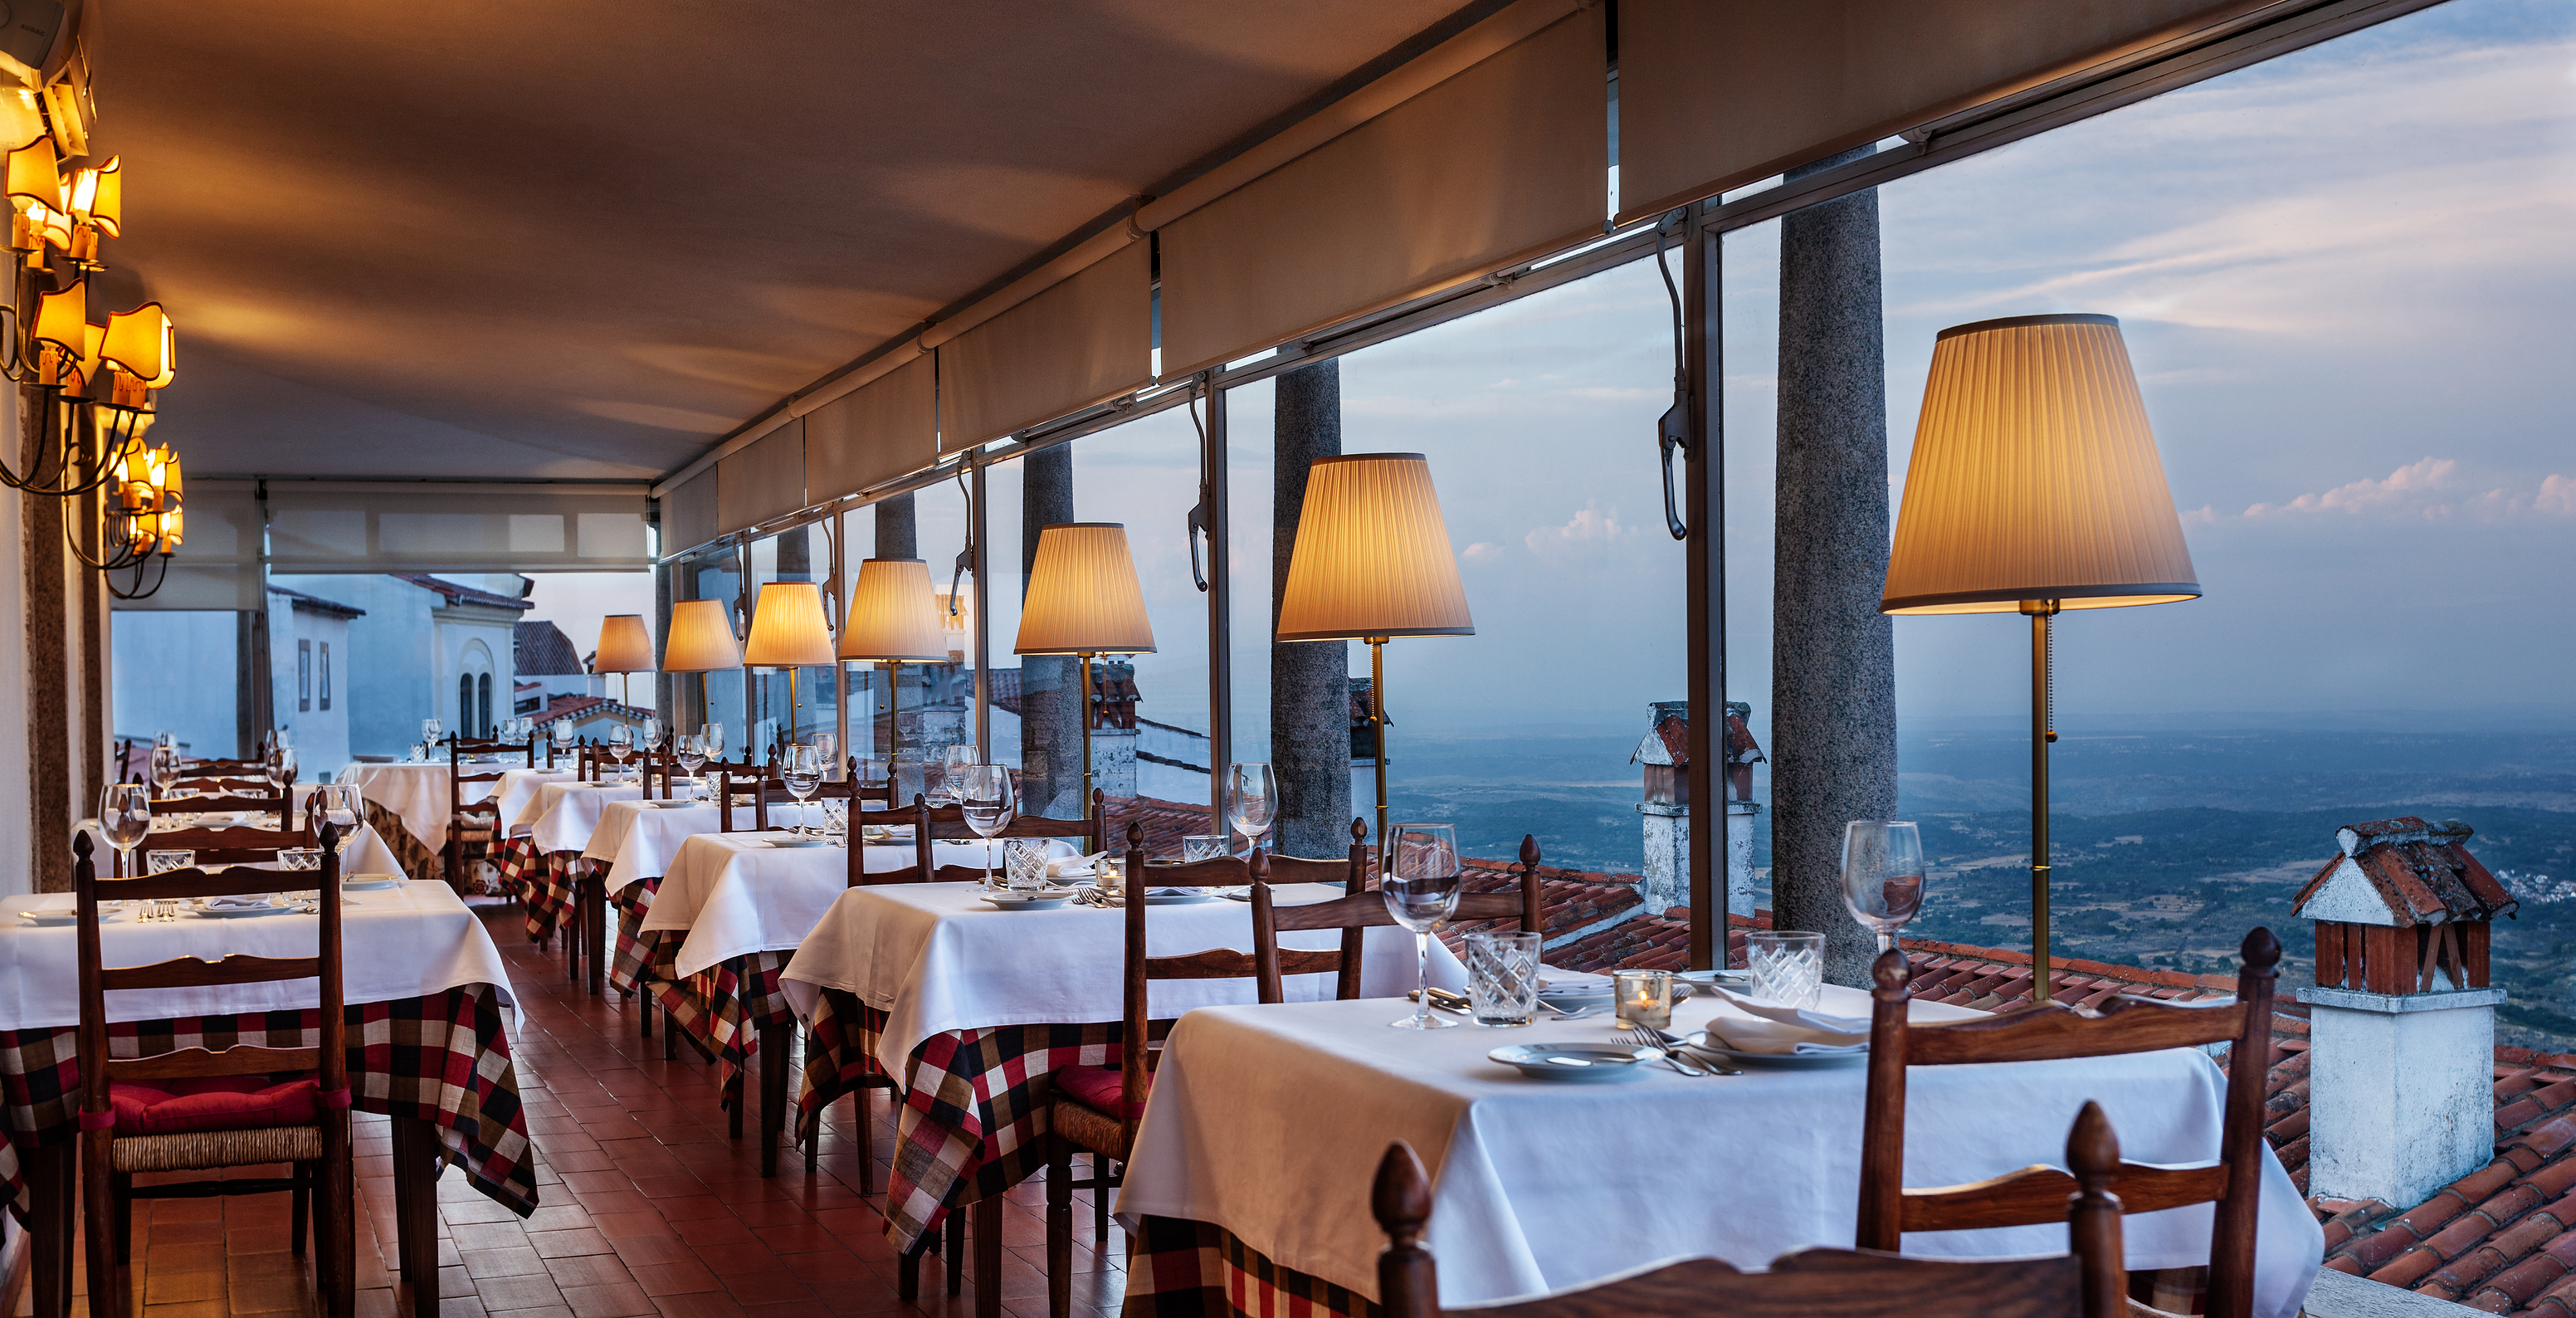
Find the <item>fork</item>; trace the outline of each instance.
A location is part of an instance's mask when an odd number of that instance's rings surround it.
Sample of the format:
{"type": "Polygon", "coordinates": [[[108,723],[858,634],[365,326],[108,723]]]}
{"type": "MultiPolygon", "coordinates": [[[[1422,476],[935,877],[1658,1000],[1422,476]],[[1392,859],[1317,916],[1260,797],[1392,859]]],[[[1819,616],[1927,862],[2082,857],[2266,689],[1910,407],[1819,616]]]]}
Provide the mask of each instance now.
{"type": "Polygon", "coordinates": [[[1698,1078],[1706,1078],[1711,1072],[1685,1062],[1675,1057],[1658,1034],[1642,1026],[1632,1026],[1623,1032],[1623,1037],[1634,1046],[1654,1049],[1666,1064],[1682,1074],[1698,1078]]]}

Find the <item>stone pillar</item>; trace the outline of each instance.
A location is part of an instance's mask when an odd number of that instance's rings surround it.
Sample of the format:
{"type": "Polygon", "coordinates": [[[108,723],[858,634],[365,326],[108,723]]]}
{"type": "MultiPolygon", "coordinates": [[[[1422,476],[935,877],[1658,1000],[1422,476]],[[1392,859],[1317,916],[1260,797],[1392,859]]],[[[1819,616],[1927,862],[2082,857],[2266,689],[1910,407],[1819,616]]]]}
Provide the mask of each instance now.
{"type": "MultiPolygon", "coordinates": [[[[1021,659],[1022,795],[1024,810],[1063,820],[1082,817],[1081,793],[1082,717],[1078,660],[1061,656],[1031,656],[1021,659]]],[[[1022,460],[1022,588],[1024,597],[1043,526],[1074,521],[1072,451],[1066,444],[1031,454],[1022,460]]]]}
{"type": "MultiPolygon", "coordinates": [[[[1270,751],[1282,798],[1275,834],[1280,851],[1295,856],[1330,857],[1346,854],[1352,815],[1348,642],[1273,642],[1271,649],[1270,751]]],[[[1278,612],[1288,574],[1311,465],[1315,459],[1340,455],[1342,444],[1337,360],[1328,360],[1275,377],[1272,631],[1275,636],[1278,612]]]]}
{"type": "MultiPolygon", "coordinates": [[[[873,505],[874,557],[885,559],[918,558],[914,495],[909,492],[889,497],[873,505]]],[[[894,746],[896,729],[889,712],[897,707],[899,695],[889,688],[889,672],[883,665],[872,667],[869,680],[875,699],[871,746],[880,757],[894,746]]],[[[894,784],[896,801],[908,804],[911,794],[923,790],[917,747],[907,747],[910,764],[908,771],[899,763],[894,784]]],[[[918,689],[910,686],[902,694],[911,698],[900,703],[918,704],[918,689]]]]}
{"type": "MultiPolygon", "coordinates": [[[[1898,797],[1891,619],[1878,612],[1889,554],[1890,525],[1877,202],[1872,189],[1792,212],[1782,222],[1778,366],[1776,540],[1772,768],[1774,927],[1825,932],[1827,980],[1864,987],[1876,942],[1846,912],[1839,893],[1842,828],[1849,820],[1894,817],[1898,797]]],[[[1869,153],[1863,148],[1790,171],[1792,179],[1869,153]]]]}

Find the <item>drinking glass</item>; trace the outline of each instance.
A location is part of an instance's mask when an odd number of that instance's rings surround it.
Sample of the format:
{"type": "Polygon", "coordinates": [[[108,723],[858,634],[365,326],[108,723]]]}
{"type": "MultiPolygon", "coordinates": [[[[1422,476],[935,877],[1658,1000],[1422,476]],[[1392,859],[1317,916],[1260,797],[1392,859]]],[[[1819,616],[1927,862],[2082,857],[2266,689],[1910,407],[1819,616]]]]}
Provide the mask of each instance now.
{"type": "Polygon", "coordinates": [[[1006,885],[1010,890],[1032,892],[1046,888],[1050,846],[1046,839],[1010,839],[1003,843],[1006,885]]]}
{"type": "Polygon", "coordinates": [[[443,722],[437,717],[430,717],[422,720],[423,743],[434,746],[444,738],[443,722]]]}
{"type": "Polygon", "coordinates": [[[274,789],[281,792],[294,780],[297,760],[295,752],[290,748],[282,746],[271,752],[265,767],[268,780],[274,789]]]}
{"type": "Polygon", "coordinates": [[[426,762],[427,744],[421,742],[417,742],[410,745],[408,749],[408,762],[417,764],[426,762]]]}
{"type": "Polygon", "coordinates": [[[1925,868],[1918,826],[1910,821],[1860,820],[1847,823],[1841,863],[1844,902],[1855,918],[1876,934],[1881,954],[1894,947],[1897,932],[1918,915],[1923,895],[1925,868]]]}
{"type": "Polygon", "coordinates": [[[1274,771],[1269,763],[1235,763],[1230,768],[1228,782],[1228,811],[1233,830],[1247,836],[1248,847],[1256,846],[1275,820],[1278,792],[1274,771]]]}
{"type": "Polygon", "coordinates": [[[663,731],[657,716],[648,715],[644,719],[637,744],[639,749],[650,750],[660,745],[663,731]]]}
{"type": "Polygon", "coordinates": [[[780,765],[780,776],[783,784],[799,804],[799,823],[793,831],[800,836],[812,833],[806,825],[808,799],[820,785],[823,756],[813,747],[791,745],[784,748],[784,757],[780,765]]]}
{"type": "Polygon", "coordinates": [[[1495,1028],[1527,1025],[1534,1016],[1543,933],[1479,931],[1466,936],[1466,963],[1471,1016],[1478,1024],[1495,1028]]]}
{"type": "Polygon", "coordinates": [[[155,734],[155,748],[167,748],[175,751],[178,745],[175,731],[163,730],[155,734]]]}
{"type": "Polygon", "coordinates": [[[175,746],[156,745],[151,754],[149,764],[149,773],[156,795],[166,798],[178,780],[182,767],[179,752],[175,746]]]}
{"type": "Polygon", "coordinates": [[[321,821],[338,828],[336,854],[344,853],[363,817],[363,808],[359,787],[354,784],[331,784],[318,789],[311,808],[319,811],[321,821]]]}
{"type": "Polygon", "coordinates": [[[627,758],[632,754],[635,740],[635,729],[621,723],[612,726],[609,730],[607,736],[610,753],[617,763],[618,781],[623,782],[625,778],[627,758]]]}
{"type": "Polygon", "coordinates": [[[1821,933],[1792,931],[1754,931],[1747,936],[1749,988],[1752,997],[1799,1009],[1813,1007],[1821,996],[1821,961],[1824,937],[1821,933]]]}
{"type": "Polygon", "coordinates": [[[1391,1023],[1394,1027],[1424,1030],[1454,1027],[1458,1022],[1432,1015],[1427,995],[1428,952],[1432,931],[1454,913],[1460,893],[1461,881],[1453,826],[1445,824],[1401,824],[1392,831],[1393,865],[1380,890],[1390,913],[1399,924],[1415,933],[1417,941],[1417,987],[1415,1012],[1410,1016],[1391,1023]]]}
{"type": "Polygon", "coordinates": [[[964,786],[965,776],[975,765],[975,747],[961,743],[948,746],[943,749],[939,763],[939,790],[933,796],[943,795],[951,802],[961,805],[965,802],[964,786]]]}
{"type": "Polygon", "coordinates": [[[119,854],[118,874],[131,873],[130,851],[148,835],[151,819],[149,790],[144,784],[107,784],[102,790],[99,818],[102,833],[119,854]]]}
{"type": "Polygon", "coordinates": [[[1230,855],[1231,835],[1185,835],[1182,841],[1181,862],[1186,863],[1222,857],[1230,855]]]}
{"type": "Polygon", "coordinates": [[[707,758],[703,734],[680,734],[674,738],[674,757],[690,778],[690,796],[694,800],[698,789],[698,775],[707,758]]]}
{"type": "Polygon", "coordinates": [[[837,754],[837,740],[834,734],[829,732],[818,732],[809,736],[806,744],[818,755],[825,781],[836,781],[838,777],[836,770],[840,767],[837,754]]]}
{"type": "Polygon", "coordinates": [[[969,765],[958,773],[960,803],[965,822],[986,840],[982,884],[987,891],[991,888],[990,841],[1010,824],[1014,816],[1013,792],[1007,769],[997,765],[969,765]]]}

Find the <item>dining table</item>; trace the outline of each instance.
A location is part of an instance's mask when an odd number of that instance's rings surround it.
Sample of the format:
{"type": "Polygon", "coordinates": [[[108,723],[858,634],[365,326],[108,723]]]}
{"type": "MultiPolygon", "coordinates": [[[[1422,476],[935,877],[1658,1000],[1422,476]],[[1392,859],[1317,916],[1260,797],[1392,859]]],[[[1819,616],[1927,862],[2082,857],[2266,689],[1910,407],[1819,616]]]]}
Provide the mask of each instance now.
{"type": "Polygon", "coordinates": [[[455,802],[450,795],[451,768],[446,758],[417,762],[354,762],[338,772],[337,782],[358,785],[368,822],[378,828],[401,861],[402,872],[421,878],[442,876],[463,892],[464,875],[445,875],[445,851],[454,804],[476,804],[510,788],[512,775],[547,774],[525,767],[525,756],[476,757],[465,762],[469,774],[505,770],[502,782],[465,782],[455,802]]]}
{"type": "MultiPolygon", "coordinates": [[[[836,896],[779,974],[779,992],[807,1030],[803,1087],[798,1099],[800,1138],[811,1139],[825,1107],[840,1096],[869,1085],[899,1089],[895,1161],[884,1205],[888,1236],[906,1258],[916,1255],[953,1211],[970,1204],[999,1204],[999,1195],[1043,1165],[1053,1072],[1072,1065],[1118,1066],[1124,1033],[1124,912],[1075,902],[1047,910],[1000,910],[972,882],[858,886],[836,896]]],[[[1250,905],[1211,891],[1202,898],[1149,906],[1146,945],[1156,955],[1253,946],[1250,905]]],[[[1382,1021],[1408,1010],[1418,966],[1415,937],[1400,928],[1378,927],[1364,937],[1361,985],[1367,1011],[1382,1021]]],[[[1258,986],[1249,978],[1163,981],[1150,985],[1149,1010],[1157,1020],[1215,1006],[1256,1002],[1258,986]]],[[[1436,987],[1462,988],[1465,971],[1438,939],[1429,944],[1429,982],[1436,987]]],[[[1272,888],[1275,903],[1295,906],[1341,896],[1339,884],[1282,884],[1272,888]]],[[[1282,990],[1292,1002],[1331,997],[1333,975],[1288,976],[1282,990]]],[[[1282,947],[1324,949],[1341,945],[1334,930],[1281,934],[1282,947]]]]}
{"type": "MultiPolygon", "coordinates": [[[[343,893],[343,990],[350,1085],[356,1109],[393,1117],[397,1220],[402,1224],[401,1273],[434,1307],[437,1282],[435,1183],[444,1165],[455,1165],[473,1189],[521,1218],[538,1207],[535,1161],[509,1045],[518,1005],[499,954],[479,919],[445,883],[427,880],[390,880],[383,886],[343,893]]],[[[0,1147],[0,1172],[14,1212],[35,1230],[38,1295],[60,1294],[69,1285],[78,1120],[78,967],[72,893],[10,898],[0,923],[0,1097],[5,1099],[9,1141],[0,1147]]],[[[202,987],[121,991],[108,995],[110,1056],[138,1057],[247,1044],[276,1048],[314,1047],[320,1040],[316,983],[289,980],[202,987]]],[[[219,918],[184,908],[171,919],[144,919],[144,910],[113,908],[100,926],[102,960],[110,966],[148,965],[184,956],[213,960],[236,954],[281,958],[314,956],[321,921],[306,909],[219,918]]],[[[319,872],[278,870],[280,892],[319,883],[319,872]]]]}
{"type": "MultiPolygon", "coordinates": [[[[1408,1142],[1434,1176],[1428,1235],[1444,1307],[1489,1305],[1577,1288],[1681,1258],[1712,1255],[1744,1269],[1809,1246],[1849,1246],[1856,1236],[1866,1053],[1736,1060],[1740,1074],[1690,1077],[1649,1059],[1577,1081],[1532,1078],[1488,1055],[1504,1045],[1611,1045],[1616,1023],[1542,1019],[1527,1027],[1390,1030],[1386,1002],[1317,1002],[1201,1009],[1182,1018],[1168,1037],[1114,1209],[1132,1244],[1124,1311],[1132,1318],[1186,1311],[1266,1315],[1297,1301],[1307,1312],[1361,1318],[1377,1301],[1376,1260],[1387,1244],[1368,1207],[1378,1159],[1396,1139],[1408,1142]]],[[[2211,1058],[2192,1048],[2095,1058],[1919,1068],[1909,1074],[1905,1183],[1955,1186],[2036,1164],[2063,1165],[2068,1130],[2085,1101],[2100,1102],[2129,1161],[2190,1165],[2217,1161],[2225,1078],[2211,1058]]],[[[2257,1318],[2292,1318],[2320,1264],[2324,1237],[2297,1188],[2267,1147],[2262,1166],[2255,1293],[2257,1318]]],[[[2125,1217],[2125,1246],[2132,1271],[2205,1264],[2213,1209],[2207,1204],[2125,1217]]],[[[2066,1252],[2067,1227],[2057,1225],[1908,1235],[1907,1255],[1964,1260],[2066,1252]]],[[[1683,1035],[1751,1016],[1721,993],[1676,1005],[1671,1031],[1683,1035]]],[[[1867,1020],[1872,1000],[1859,990],[1828,984],[1814,1010],[1867,1020]]],[[[1970,1008],[1915,1001],[1911,1019],[1934,1023],[1982,1016],[1970,1008]]]]}
{"type": "MultiPolygon", "coordinates": [[[[532,941],[544,941],[562,927],[577,905],[600,906],[595,873],[583,856],[607,806],[644,797],[640,782],[614,781],[597,782],[570,778],[531,783],[518,811],[503,816],[503,836],[492,859],[503,890],[519,899],[525,912],[527,933],[532,941]]],[[[585,961],[589,962],[591,995],[601,993],[606,944],[605,917],[585,923],[586,947],[568,944],[567,975],[578,981],[585,961]]]]}

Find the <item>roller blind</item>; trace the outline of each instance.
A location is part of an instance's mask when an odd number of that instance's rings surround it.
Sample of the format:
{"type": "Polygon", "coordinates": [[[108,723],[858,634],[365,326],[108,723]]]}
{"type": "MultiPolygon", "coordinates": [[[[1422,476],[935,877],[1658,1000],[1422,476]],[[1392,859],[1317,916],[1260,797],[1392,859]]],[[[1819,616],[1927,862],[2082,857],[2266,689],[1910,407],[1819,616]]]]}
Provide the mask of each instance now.
{"type": "Polygon", "coordinates": [[[1607,159],[1606,57],[1601,6],[1570,15],[1251,183],[1170,223],[1160,231],[1164,377],[1168,378],[1259,351],[1344,319],[1434,292],[1598,233],[1605,220],[1607,159]]]}
{"type": "MultiPolygon", "coordinates": [[[[259,563],[263,540],[260,510],[253,481],[187,480],[184,493],[184,538],[157,592],[144,600],[111,600],[112,607],[122,610],[191,611],[253,611],[264,607],[264,578],[259,563]]],[[[151,566],[140,584],[150,587],[160,569],[151,566]]],[[[130,574],[119,572],[116,579],[121,588],[132,581],[130,574]]]]}
{"type": "Polygon", "coordinates": [[[776,430],[717,463],[716,501],[718,534],[731,533],[767,519],[795,511],[805,506],[804,418],[792,418],[776,430]]]}
{"type": "Polygon", "coordinates": [[[939,453],[959,452],[1016,430],[1145,387],[1152,379],[1152,271],[1149,245],[1135,241],[1066,280],[939,347],[939,453]]]}
{"type": "Polygon", "coordinates": [[[1621,8],[1620,160],[1623,221],[1651,215],[2104,63],[2121,55],[2262,7],[2259,0],[2214,4],[2209,0],[1814,0],[1794,5],[1752,0],[1623,0],[1621,8]]]}
{"type": "Polygon", "coordinates": [[[647,493],[643,486],[511,485],[302,482],[268,484],[269,566],[275,572],[528,572],[636,569],[652,566],[646,539],[647,493]]]}
{"type": "Polygon", "coordinates": [[[717,472],[710,467],[669,492],[662,500],[661,525],[664,548],[674,554],[697,547],[717,537],[716,490],[717,472]]]}
{"type": "Polygon", "coordinates": [[[817,503],[851,494],[927,465],[937,458],[936,359],[926,354],[805,416],[804,481],[807,500],[817,503]]]}

